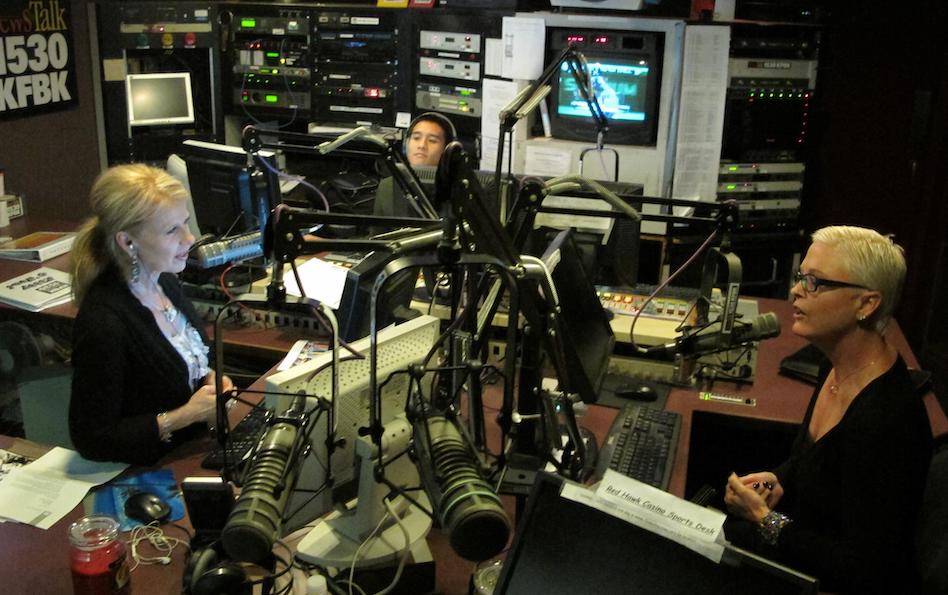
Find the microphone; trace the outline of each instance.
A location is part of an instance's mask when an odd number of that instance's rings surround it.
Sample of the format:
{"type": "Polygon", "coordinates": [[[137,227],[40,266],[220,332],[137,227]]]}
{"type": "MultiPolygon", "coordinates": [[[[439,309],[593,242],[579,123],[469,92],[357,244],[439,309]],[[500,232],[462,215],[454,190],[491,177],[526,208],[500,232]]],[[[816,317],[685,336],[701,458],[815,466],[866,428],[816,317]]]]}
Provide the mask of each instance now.
{"type": "MultiPolygon", "coordinates": [[[[748,342],[757,341],[778,336],[781,331],[778,317],[772,311],[756,317],[747,325],[735,325],[730,335],[721,331],[696,333],[677,338],[674,343],[651,347],[645,352],[649,355],[657,355],[672,358],[677,354],[685,356],[720,352],[748,342]]],[[[721,323],[716,323],[719,328],[721,323]]]]}
{"type": "Polygon", "coordinates": [[[237,261],[263,256],[262,234],[259,230],[212,242],[207,243],[194,248],[188,258],[188,264],[203,269],[207,269],[237,261]]]}
{"type": "Polygon", "coordinates": [[[595,193],[603,200],[618,211],[624,213],[631,221],[641,221],[642,217],[638,211],[620,198],[597,181],[577,175],[567,175],[547,180],[543,185],[548,195],[554,195],[579,189],[585,187],[595,193]]]}
{"type": "Polygon", "coordinates": [[[301,430],[301,415],[305,402],[303,398],[296,396],[292,407],[283,415],[273,420],[252,460],[241,492],[221,533],[221,541],[225,551],[230,558],[241,562],[262,563],[271,555],[274,541],[279,537],[283,513],[299,472],[294,453],[299,449],[298,440],[305,439],[306,433],[301,430]]]}
{"type": "Polygon", "coordinates": [[[510,534],[511,525],[500,498],[489,484],[482,478],[475,458],[455,424],[443,416],[432,416],[418,423],[423,424],[425,429],[413,432],[417,464],[424,488],[430,499],[442,529],[448,536],[451,547],[460,556],[471,561],[483,561],[500,553],[506,545],[510,534]]]}
{"type": "Polygon", "coordinates": [[[325,141],[317,146],[317,150],[321,155],[325,155],[346,144],[357,139],[365,140],[374,144],[383,149],[388,148],[389,144],[385,138],[376,134],[369,126],[360,126],[341,135],[331,141],[325,141]]]}

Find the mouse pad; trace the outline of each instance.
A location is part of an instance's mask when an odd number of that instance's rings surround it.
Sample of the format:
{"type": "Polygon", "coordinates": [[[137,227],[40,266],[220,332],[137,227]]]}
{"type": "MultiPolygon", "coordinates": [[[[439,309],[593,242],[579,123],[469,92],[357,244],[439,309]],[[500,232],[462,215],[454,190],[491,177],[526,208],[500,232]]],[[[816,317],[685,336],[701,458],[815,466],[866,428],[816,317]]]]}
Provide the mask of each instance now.
{"type": "Polygon", "coordinates": [[[122,531],[130,530],[142,523],[127,517],[124,512],[125,502],[130,495],[139,492],[150,492],[160,497],[170,506],[171,512],[166,522],[172,522],[182,519],[184,515],[184,501],[171,469],[161,469],[128,476],[122,476],[97,489],[95,493],[93,508],[94,513],[111,515],[118,520],[122,531]]]}
{"type": "Polygon", "coordinates": [[[610,373],[604,377],[596,404],[620,409],[630,402],[636,403],[660,409],[664,408],[670,389],[670,385],[654,380],[647,380],[610,373]],[[642,384],[647,385],[655,391],[657,398],[653,401],[646,401],[616,396],[615,392],[617,388],[642,384]]]}

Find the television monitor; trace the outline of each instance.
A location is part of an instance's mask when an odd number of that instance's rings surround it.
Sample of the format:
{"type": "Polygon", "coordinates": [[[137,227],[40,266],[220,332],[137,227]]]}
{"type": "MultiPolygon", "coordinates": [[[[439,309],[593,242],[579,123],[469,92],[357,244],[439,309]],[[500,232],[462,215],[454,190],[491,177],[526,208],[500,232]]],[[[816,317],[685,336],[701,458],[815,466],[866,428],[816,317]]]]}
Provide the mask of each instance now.
{"type": "Polygon", "coordinates": [[[181,144],[180,153],[187,166],[187,174],[196,220],[201,233],[225,237],[262,230],[270,211],[281,201],[275,153],[265,150],[258,152],[257,158],[267,163],[255,168],[248,166],[247,152],[238,147],[193,140],[188,140],[181,144]]]}
{"type": "Polygon", "coordinates": [[[559,378],[561,389],[579,395],[584,402],[591,403],[596,401],[608,368],[608,363],[613,350],[615,339],[608,317],[583,266],[581,254],[575,243],[572,230],[566,230],[559,233],[547,247],[541,258],[546,263],[558,296],[560,311],[558,332],[564,351],[566,378],[559,378]]]}
{"type": "Polygon", "coordinates": [[[817,595],[818,580],[738,548],[727,546],[721,564],[716,563],[673,541],[582,503],[560,496],[565,479],[542,472],[537,478],[519,522],[513,543],[504,562],[494,592],[507,595],[543,593],[549,595],[584,593],[634,593],[638,595],[663,595],[670,593],[747,595],[817,595]]]}
{"type": "MultiPolygon", "coordinates": [[[[605,139],[608,144],[643,145],[655,145],[657,137],[660,87],[664,34],[656,32],[617,32],[606,34],[581,31],[563,35],[562,30],[553,30],[551,44],[556,56],[571,42],[585,57],[589,83],[609,123],[605,139]]],[[[563,64],[553,80],[551,96],[554,103],[549,109],[551,133],[556,139],[596,142],[596,130],[588,105],[583,98],[579,86],[568,65],[563,64]]]]}
{"type": "Polygon", "coordinates": [[[165,72],[163,73],[129,74],[125,79],[128,121],[129,126],[157,126],[195,123],[190,72],[165,72]]]}

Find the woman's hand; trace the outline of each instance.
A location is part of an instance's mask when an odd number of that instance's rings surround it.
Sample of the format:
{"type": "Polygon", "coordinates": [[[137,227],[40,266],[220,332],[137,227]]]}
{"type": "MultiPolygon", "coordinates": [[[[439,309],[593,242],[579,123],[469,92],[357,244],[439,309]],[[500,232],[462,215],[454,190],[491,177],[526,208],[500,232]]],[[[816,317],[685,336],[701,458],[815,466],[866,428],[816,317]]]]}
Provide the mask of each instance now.
{"type": "MultiPolygon", "coordinates": [[[[775,477],[771,474],[763,473],[753,474],[739,478],[736,474],[732,473],[729,477],[725,489],[724,501],[729,511],[734,515],[755,523],[760,523],[769,512],[771,508],[763,495],[757,491],[763,487],[766,492],[774,492],[761,484],[765,481],[761,476],[769,475],[767,482],[777,482],[775,477]],[[755,483],[759,483],[757,489],[753,487],[755,483]]],[[[772,487],[777,488],[776,483],[772,487]]]]}
{"type": "MultiPolygon", "coordinates": [[[[224,375],[222,378],[222,388],[224,393],[228,392],[234,388],[234,385],[232,381],[228,376],[224,375]]],[[[204,383],[213,387],[215,387],[216,381],[216,372],[212,369],[205,378],[204,383]]]]}
{"type": "Polygon", "coordinates": [[[188,422],[180,427],[184,427],[194,423],[205,422],[212,425],[216,422],[216,407],[217,399],[214,384],[204,384],[194,393],[186,404],[178,410],[185,410],[188,422]]]}
{"type": "Polygon", "coordinates": [[[777,477],[774,473],[768,471],[753,473],[739,477],[741,483],[752,488],[758,494],[763,497],[768,507],[774,509],[784,494],[784,490],[777,477]]]}

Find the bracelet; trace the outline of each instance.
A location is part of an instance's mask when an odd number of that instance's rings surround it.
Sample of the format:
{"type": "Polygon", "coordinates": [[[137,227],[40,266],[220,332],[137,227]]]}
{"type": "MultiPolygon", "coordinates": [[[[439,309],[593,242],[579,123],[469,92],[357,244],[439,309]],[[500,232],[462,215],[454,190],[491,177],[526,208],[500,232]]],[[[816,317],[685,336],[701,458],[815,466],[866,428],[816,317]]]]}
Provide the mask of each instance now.
{"type": "Polygon", "coordinates": [[[776,546],[780,533],[785,526],[791,522],[791,519],[787,516],[772,510],[763,518],[759,527],[759,531],[763,539],[772,546],[776,546]]]}
{"type": "Polygon", "coordinates": [[[161,441],[166,442],[171,442],[172,438],[171,421],[166,412],[160,412],[157,416],[158,428],[161,441]]]}

